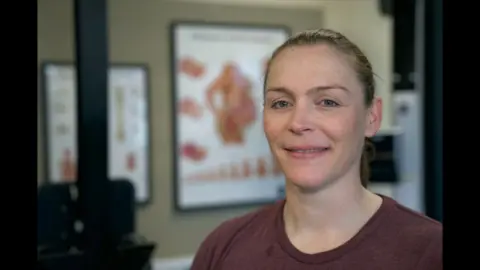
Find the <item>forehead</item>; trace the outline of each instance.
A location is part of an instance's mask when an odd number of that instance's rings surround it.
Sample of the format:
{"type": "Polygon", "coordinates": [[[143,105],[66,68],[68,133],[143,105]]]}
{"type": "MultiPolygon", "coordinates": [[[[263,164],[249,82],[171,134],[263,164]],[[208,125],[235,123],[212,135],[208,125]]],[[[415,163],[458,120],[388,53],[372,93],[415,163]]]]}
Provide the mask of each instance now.
{"type": "Polygon", "coordinates": [[[288,88],[294,91],[300,91],[307,90],[313,87],[324,85],[341,85],[349,89],[359,88],[359,84],[357,80],[356,74],[346,57],[342,54],[326,45],[303,45],[301,46],[293,46],[285,49],[276,56],[270,67],[267,83],[267,87],[283,87],[288,88]]]}

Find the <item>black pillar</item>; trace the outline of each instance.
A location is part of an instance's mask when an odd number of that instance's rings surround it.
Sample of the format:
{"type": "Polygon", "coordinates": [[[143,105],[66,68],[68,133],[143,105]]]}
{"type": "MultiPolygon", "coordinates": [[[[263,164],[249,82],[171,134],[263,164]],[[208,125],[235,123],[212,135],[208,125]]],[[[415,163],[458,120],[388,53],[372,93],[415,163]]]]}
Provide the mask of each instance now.
{"type": "Polygon", "coordinates": [[[108,227],[108,215],[107,202],[109,190],[107,175],[107,69],[108,58],[107,37],[107,8],[105,0],[75,0],[74,5],[77,83],[78,137],[78,213],[84,229],[80,237],[80,246],[86,253],[85,261],[87,269],[99,269],[98,265],[110,249],[107,237],[108,227]]]}
{"type": "Polygon", "coordinates": [[[425,69],[424,102],[425,138],[424,142],[425,146],[425,191],[426,213],[429,216],[442,222],[443,218],[442,212],[443,208],[443,132],[443,67],[443,17],[442,0],[425,0],[425,45],[424,49],[425,59],[425,69]]]}

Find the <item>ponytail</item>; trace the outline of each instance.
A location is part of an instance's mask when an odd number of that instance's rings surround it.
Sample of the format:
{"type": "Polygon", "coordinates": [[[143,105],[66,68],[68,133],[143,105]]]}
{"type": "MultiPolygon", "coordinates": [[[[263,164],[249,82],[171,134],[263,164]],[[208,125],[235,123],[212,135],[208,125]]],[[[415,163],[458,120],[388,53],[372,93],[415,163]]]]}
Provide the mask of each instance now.
{"type": "Polygon", "coordinates": [[[365,141],[361,158],[360,171],[361,183],[363,187],[367,188],[371,176],[370,167],[370,162],[373,160],[375,152],[374,145],[370,139],[365,137],[365,141]]]}

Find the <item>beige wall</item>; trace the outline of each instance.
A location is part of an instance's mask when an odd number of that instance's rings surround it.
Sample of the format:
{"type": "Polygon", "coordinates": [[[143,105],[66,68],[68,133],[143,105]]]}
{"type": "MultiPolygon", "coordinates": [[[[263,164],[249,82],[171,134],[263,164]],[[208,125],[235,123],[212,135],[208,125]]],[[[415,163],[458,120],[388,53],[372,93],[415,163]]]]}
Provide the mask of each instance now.
{"type": "MultiPolygon", "coordinates": [[[[215,21],[227,21],[287,24],[294,31],[325,26],[344,32],[362,47],[371,59],[378,75],[384,80],[380,85],[380,93],[386,100],[386,124],[390,126],[390,67],[390,21],[379,16],[376,1],[365,0],[347,1],[342,0],[330,1],[305,1],[310,7],[300,10],[287,5],[292,1],[284,1],[279,4],[273,0],[254,0],[253,5],[263,4],[263,7],[249,8],[251,1],[245,1],[236,9],[231,6],[204,4],[209,0],[193,1],[205,3],[182,3],[186,1],[136,0],[110,0],[108,4],[109,12],[109,40],[110,60],[116,62],[141,62],[149,64],[151,75],[151,90],[153,153],[153,192],[154,196],[152,204],[139,210],[138,217],[138,232],[159,244],[156,253],[157,257],[179,256],[194,253],[201,240],[215,227],[224,220],[252,210],[247,208],[185,214],[175,214],[172,209],[171,178],[172,174],[171,145],[171,116],[168,43],[168,24],[171,19],[207,19],[215,21]]],[[[38,62],[45,60],[74,60],[73,19],[72,0],[39,0],[38,5],[38,62]]],[[[39,126],[39,162],[42,160],[41,130],[39,126]]],[[[38,167],[39,182],[43,181],[41,176],[43,172],[41,162],[38,167]]],[[[238,5],[235,0],[224,0],[231,4],[238,5]]]]}

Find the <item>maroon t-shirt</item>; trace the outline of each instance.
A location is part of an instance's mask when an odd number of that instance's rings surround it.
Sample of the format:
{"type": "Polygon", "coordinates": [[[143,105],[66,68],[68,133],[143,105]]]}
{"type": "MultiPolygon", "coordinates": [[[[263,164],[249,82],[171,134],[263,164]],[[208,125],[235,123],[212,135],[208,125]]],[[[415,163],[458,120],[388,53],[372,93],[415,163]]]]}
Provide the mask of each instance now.
{"type": "Polygon", "coordinates": [[[442,256],[443,250],[443,244],[442,240],[443,230],[441,223],[434,221],[399,204],[391,198],[383,196],[383,202],[380,208],[360,231],[346,243],[339,247],[332,250],[315,254],[306,254],[301,252],[291,244],[284,229],[283,212],[284,200],[249,214],[224,222],[209,235],[201,245],[194,259],[191,270],[306,270],[310,269],[347,270],[443,270],[442,256]]]}

